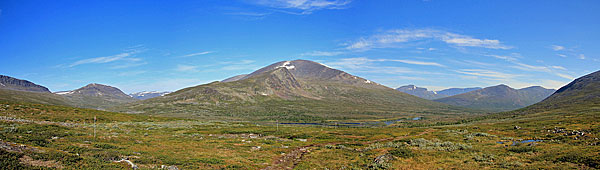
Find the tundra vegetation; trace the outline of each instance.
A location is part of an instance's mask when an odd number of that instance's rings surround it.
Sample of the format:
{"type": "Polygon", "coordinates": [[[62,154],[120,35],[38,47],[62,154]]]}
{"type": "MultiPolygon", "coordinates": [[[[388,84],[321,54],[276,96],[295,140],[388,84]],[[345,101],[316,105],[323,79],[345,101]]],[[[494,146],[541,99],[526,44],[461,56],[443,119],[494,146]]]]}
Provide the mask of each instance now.
{"type": "Polygon", "coordinates": [[[447,121],[428,121],[426,117],[418,121],[407,117],[391,124],[369,123],[326,125],[276,125],[274,121],[251,122],[237,121],[205,121],[193,119],[160,117],[109,112],[95,110],[38,104],[2,102],[0,106],[0,148],[1,166],[5,169],[123,169],[135,167],[141,169],[177,168],[182,169],[401,169],[468,169],[491,168],[529,169],[534,168],[563,169],[600,169],[599,143],[598,136],[600,129],[598,122],[600,106],[595,104],[557,109],[527,114],[511,112],[469,118],[458,121],[451,119],[447,121]]]}

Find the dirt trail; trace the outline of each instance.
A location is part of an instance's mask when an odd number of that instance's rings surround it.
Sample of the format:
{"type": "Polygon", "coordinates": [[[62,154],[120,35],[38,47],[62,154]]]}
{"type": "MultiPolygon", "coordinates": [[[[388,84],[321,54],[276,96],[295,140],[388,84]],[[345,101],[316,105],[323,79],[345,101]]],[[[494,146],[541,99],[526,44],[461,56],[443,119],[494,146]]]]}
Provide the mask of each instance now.
{"type": "MultiPolygon", "coordinates": [[[[304,155],[310,152],[310,148],[323,146],[328,145],[349,144],[349,142],[330,142],[328,143],[321,143],[308,145],[297,148],[287,153],[273,161],[272,165],[263,169],[264,170],[292,169],[303,160],[304,155]]],[[[380,142],[389,141],[393,141],[403,139],[408,137],[412,137],[421,136],[425,134],[430,133],[435,131],[435,129],[428,129],[416,135],[393,137],[362,142],[358,142],[361,144],[370,144],[380,142]]]]}

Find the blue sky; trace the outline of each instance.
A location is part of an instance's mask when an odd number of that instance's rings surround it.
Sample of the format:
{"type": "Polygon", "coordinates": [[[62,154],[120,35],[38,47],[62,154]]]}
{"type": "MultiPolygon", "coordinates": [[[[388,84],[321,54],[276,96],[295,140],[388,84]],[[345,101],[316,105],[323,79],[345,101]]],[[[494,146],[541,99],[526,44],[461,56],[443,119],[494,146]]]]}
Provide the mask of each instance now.
{"type": "Polygon", "coordinates": [[[0,5],[0,74],[26,79],[45,86],[53,91],[70,90],[92,83],[113,85],[128,93],[147,90],[170,91],[223,79],[234,75],[246,73],[278,61],[298,59],[313,60],[394,88],[403,85],[412,84],[436,90],[451,87],[481,87],[504,84],[517,88],[539,85],[549,88],[558,88],[578,77],[600,69],[600,1],[585,1],[541,0],[537,1],[505,0],[500,1],[392,0],[371,1],[367,0],[256,0],[150,1],[133,0],[125,1],[53,1],[1,0],[0,5]]]}

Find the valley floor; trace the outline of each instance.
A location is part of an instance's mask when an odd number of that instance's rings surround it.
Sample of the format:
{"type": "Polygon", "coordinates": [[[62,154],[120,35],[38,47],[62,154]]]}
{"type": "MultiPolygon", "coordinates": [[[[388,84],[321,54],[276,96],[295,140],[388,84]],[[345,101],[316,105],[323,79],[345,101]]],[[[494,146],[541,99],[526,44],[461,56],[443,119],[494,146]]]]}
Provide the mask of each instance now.
{"type": "Polygon", "coordinates": [[[572,108],[512,117],[499,117],[448,125],[425,124],[408,126],[400,122],[387,126],[347,127],[304,125],[277,125],[266,123],[258,124],[243,122],[202,121],[186,119],[144,116],[56,106],[0,102],[0,168],[5,169],[124,169],[135,167],[142,169],[238,169],[522,169],[600,169],[599,143],[600,121],[600,107],[572,108]]]}

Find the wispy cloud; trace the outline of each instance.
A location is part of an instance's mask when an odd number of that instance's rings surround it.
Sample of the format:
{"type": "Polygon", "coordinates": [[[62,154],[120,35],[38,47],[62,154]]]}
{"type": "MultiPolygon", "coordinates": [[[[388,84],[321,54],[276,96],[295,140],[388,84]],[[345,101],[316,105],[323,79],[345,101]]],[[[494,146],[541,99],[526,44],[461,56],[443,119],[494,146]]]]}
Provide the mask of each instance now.
{"type": "Polygon", "coordinates": [[[498,55],[485,55],[488,56],[493,57],[495,58],[504,60],[509,61],[517,61],[517,58],[512,56],[498,55]]]}
{"type": "Polygon", "coordinates": [[[587,58],[586,57],[584,54],[579,54],[578,58],[583,60],[587,58]]]}
{"type": "Polygon", "coordinates": [[[511,79],[517,77],[521,76],[520,75],[504,73],[499,72],[490,70],[480,69],[462,69],[455,71],[455,72],[463,74],[468,75],[486,78],[496,80],[500,80],[511,79]]]}
{"type": "Polygon", "coordinates": [[[198,68],[197,66],[185,65],[176,65],[178,66],[174,69],[177,71],[184,72],[195,72],[199,71],[196,69],[198,68]]]}
{"type": "Polygon", "coordinates": [[[505,45],[498,40],[490,39],[480,39],[465,35],[458,34],[440,30],[430,29],[396,29],[394,30],[389,30],[379,34],[361,38],[355,41],[346,44],[345,48],[349,50],[367,50],[375,48],[394,48],[403,45],[403,43],[424,41],[425,40],[435,40],[444,42],[447,44],[459,47],[477,47],[491,49],[509,49],[513,47],[505,45]]]}
{"type": "Polygon", "coordinates": [[[334,51],[330,52],[324,51],[311,51],[313,52],[309,52],[301,54],[301,56],[335,56],[340,55],[345,53],[346,52],[338,51],[334,51]]]}
{"type": "Polygon", "coordinates": [[[418,65],[426,65],[431,66],[446,67],[443,65],[438,63],[432,62],[419,61],[409,60],[386,60],[389,61],[400,62],[402,63],[418,65]]]}
{"type": "Polygon", "coordinates": [[[183,58],[196,56],[210,54],[215,52],[213,51],[203,51],[205,52],[200,52],[196,53],[188,54],[180,56],[177,57],[179,58],[183,58]]]}
{"type": "Polygon", "coordinates": [[[141,74],[146,73],[146,71],[129,71],[125,72],[122,72],[117,75],[119,76],[135,76],[141,74]]]}
{"type": "Polygon", "coordinates": [[[567,79],[571,80],[575,79],[573,76],[561,73],[556,73],[557,76],[567,79]]]}
{"type": "Polygon", "coordinates": [[[251,17],[258,17],[258,18],[267,16],[268,15],[272,13],[268,13],[252,12],[229,12],[231,13],[227,13],[225,14],[232,15],[248,16],[251,17]]]}
{"type": "Polygon", "coordinates": [[[526,71],[530,71],[547,72],[551,72],[551,71],[548,67],[544,66],[535,66],[522,63],[516,62],[514,63],[517,65],[511,67],[526,71]]]}
{"type": "Polygon", "coordinates": [[[79,60],[69,65],[69,67],[74,67],[79,65],[88,64],[97,64],[108,63],[118,61],[131,61],[135,62],[143,60],[140,58],[134,58],[130,57],[132,56],[139,53],[143,51],[144,50],[139,50],[136,49],[132,50],[128,50],[125,52],[118,54],[110,56],[91,58],[79,60]]]}
{"type": "Polygon", "coordinates": [[[313,13],[314,11],[326,9],[343,9],[347,7],[351,2],[350,0],[256,0],[251,2],[255,4],[268,7],[275,9],[275,11],[299,15],[304,15],[313,13]]]}
{"type": "Polygon", "coordinates": [[[557,69],[563,70],[567,70],[567,69],[561,66],[551,66],[552,68],[557,69]]]}
{"type": "MultiPolygon", "coordinates": [[[[344,68],[349,69],[355,69],[364,68],[373,69],[375,68],[374,63],[375,62],[398,62],[407,64],[420,65],[432,66],[445,67],[444,65],[434,62],[421,61],[401,59],[371,59],[364,57],[357,57],[355,58],[345,58],[332,62],[327,62],[326,64],[331,66],[344,68]]],[[[389,67],[381,67],[381,66],[377,68],[382,68],[396,70],[391,72],[398,72],[406,73],[407,69],[403,67],[398,67],[403,69],[399,72],[396,67],[393,68],[389,67]]],[[[391,71],[387,71],[383,70],[383,72],[387,72],[389,73],[391,71]]],[[[376,69],[379,70],[381,69],[376,69]]]]}
{"type": "Polygon", "coordinates": [[[554,51],[558,51],[565,50],[565,47],[563,46],[556,45],[552,45],[551,47],[554,51]]]}

